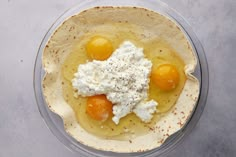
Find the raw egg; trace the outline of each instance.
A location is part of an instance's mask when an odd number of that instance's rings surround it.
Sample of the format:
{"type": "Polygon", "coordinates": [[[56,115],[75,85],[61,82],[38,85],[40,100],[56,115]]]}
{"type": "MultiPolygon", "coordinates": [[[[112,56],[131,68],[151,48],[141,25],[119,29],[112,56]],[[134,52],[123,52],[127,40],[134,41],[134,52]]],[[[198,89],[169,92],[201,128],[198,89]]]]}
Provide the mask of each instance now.
{"type": "Polygon", "coordinates": [[[112,116],[112,103],[107,99],[105,95],[98,95],[94,96],[88,97],[87,101],[87,105],[86,110],[87,114],[92,118],[99,121],[105,121],[110,117],[112,116]]]}
{"type": "Polygon", "coordinates": [[[176,88],[179,82],[179,73],[175,66],[171,64],[163,64],[161,65],[153,68],[151,74],[151,78],[155,85],[159,87],[161,89],[167,91],[171,90],[176,88]]]}
{"type": "Polygon", "coordinates": [[[93,36],[87,44],[86,47],[86,51],[88,55],[91,59],[98,60],[107,60],[105,59],[109,58],[113,51],[113,47],[111,41],[108,39],[104,37],[100,36],[94,36],[94,38],[93,36]]]}

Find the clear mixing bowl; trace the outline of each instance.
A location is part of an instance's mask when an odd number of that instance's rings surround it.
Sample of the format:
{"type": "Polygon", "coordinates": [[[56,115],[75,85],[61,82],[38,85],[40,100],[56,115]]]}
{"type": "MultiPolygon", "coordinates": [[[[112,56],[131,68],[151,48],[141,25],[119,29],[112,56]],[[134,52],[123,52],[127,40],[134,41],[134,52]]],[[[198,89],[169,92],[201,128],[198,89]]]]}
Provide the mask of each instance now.
{"type": "Polygon", "coordinates": [[[78,156],[116,157],[123,156],[128,156],[132,157],[136,156],[143,157],[151,157],[162,156],[166,154],[176,147],[184,137],[189,134],[194,127],[198,121],[202,113],[205,106],[206,101],[208,92],[209,80],[208,67],[207,62],[203,48],[201,44],[189,25],[179,13],[174,10],[164,3],[156,0],[146,0],[148,1],[140,0],[121,0],[117,1],[109,0],[92,0],[88,1],[84,1],[80,3],[76,6],[70,9],[58,18],[48,31],[43,39],[38,51],[37,57],[35,62],[34,75],[34,85],[35,95],[37,102],[38,108],[40,112],[42,117],[46,123],[48,127],[57,138],[68,148],[78,154],[78,156]],[[134,6],[146,8],[160,13],[170,18],[178,23],[183,30],[192,46],[192,47],[198,58],[198,64],[194,73],[195,77],[197,77],[200,83],[200,93],[198,101],[196,106],[189,120],[183,128],[168,138],[161,147],[159,147],[150,151],[139,153],[118,153],[102,151],[91,148],[84,145],[80,143],[70,136],[65,132],[63,123],[61,118],[49,110],[43,96],[41,83],[44,75],[44,71],[42,68],[42,54],[47,42],[52,34],[55,30],[64,20],[73,15],[77,14],[82,11],[95,6],[134,6]]]}

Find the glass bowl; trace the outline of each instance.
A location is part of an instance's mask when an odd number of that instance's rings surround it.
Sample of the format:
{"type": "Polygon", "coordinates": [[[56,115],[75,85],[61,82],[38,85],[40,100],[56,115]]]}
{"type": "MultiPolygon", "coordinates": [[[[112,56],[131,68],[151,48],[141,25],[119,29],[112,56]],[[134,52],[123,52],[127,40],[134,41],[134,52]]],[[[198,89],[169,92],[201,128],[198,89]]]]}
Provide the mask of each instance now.
{"type": "Polygon", "coordinates": [[[35,63],[34,72],[34,87],[35,95],[39,111],[42,117],[46,123],[48,127],[52,132],[66,147],[75,152],[80,156],[116,157],[117,156],[132,156],[153,157],[165,155],[178,145],[182,139],[188,135],[194,127],[198,121],[204,109],[208,93],[209,80],[208,67],[207,62],[203,48],[201,44],[189,25],[179,13],[174,10],[164,3],[156,0],[150,0],[146,1],[140,0],[121,0],[117,1],[107,0],[92,0],[88,1],[84,1],[80,3],[76,6],[70,9],[60,16],[51,27],[48,31],[43,39],[38,51],[35,63]],[[139,153],[117,153],[97,150],[86,146],[80,143],[70,136],[65,132],[63,123],[61,118],[49,110],[43,96],[41,83],[44,75],[44,71],[42,68],[42,54],[47,42],[52,34],[59,25],[70,16],[77,14],[82,11],[95,6],[134,6],[146,8],[160,13],[170,18],[178,23],[184,32],[192,46],[192,47],[198,58],[198,63],[193,76],[197,77],[200,83],[200,93],[198,101],[194,110],[190,118],[183,128],[168,138],[161,147],[159,147],[150,151],[139,153]]]}

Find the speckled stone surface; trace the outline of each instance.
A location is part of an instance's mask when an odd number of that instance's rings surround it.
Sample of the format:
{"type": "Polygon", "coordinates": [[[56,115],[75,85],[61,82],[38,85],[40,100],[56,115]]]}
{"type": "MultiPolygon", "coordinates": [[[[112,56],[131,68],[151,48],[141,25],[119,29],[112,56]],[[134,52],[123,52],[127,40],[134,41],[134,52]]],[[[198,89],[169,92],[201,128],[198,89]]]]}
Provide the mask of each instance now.
{"type": "MultiPolygon", "coordinates": [[[[34,97],[33,88],[33,68],[37,50],[42,39],[47,30],[57,17],[66,10],[79,2],[78,0],[0,0],[0,107],[0,157],[50,157],[54,156],[61,157],[76,157],[78,156],[64,147],[48,129],[42,119],[38,111],[34,97]]],[[[205,50],[209,65],[210,75],[210,85],[208,101],[203,114],[198,124],[189,136],[187,136],[179,146],[168,154],[168,157],[231,157],[236,156],[236,55],[236,0],[166,0],[165,2],[183,15],[188,22],[192,25],[193,29],[199,38],[205,50]]]]}

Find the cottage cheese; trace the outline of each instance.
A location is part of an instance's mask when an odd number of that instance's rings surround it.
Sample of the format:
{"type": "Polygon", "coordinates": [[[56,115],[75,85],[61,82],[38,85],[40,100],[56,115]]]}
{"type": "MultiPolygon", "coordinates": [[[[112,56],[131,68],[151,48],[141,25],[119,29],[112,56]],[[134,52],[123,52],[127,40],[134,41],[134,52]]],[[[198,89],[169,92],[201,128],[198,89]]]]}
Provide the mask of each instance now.
{"type": "Polygon", "coordinates": [[[143,49],[135,47],[135,45],[129,41],[125,41],[119,48],[114,51],[110,58],[105,61],[100,61],[94,60],[85,64],[79,65],[77,74],[75,72],[75,77],[72,81],[72,84],[75,89],[77,89],[77,94],[83,96],[89,96],[101,94],[105,94],[110,101],[114,104],[113,108],[113,112],[114,116],[112,119],[117,125],[120,119],[133,111],[143,122],[149,122],[153,116],[152,114],[156,111],[157,102],[153,100],[147,102],[147,94],[149,86],[149,78],[151,70],[152,64],[150,61],[144,58],[143,49]]]}

